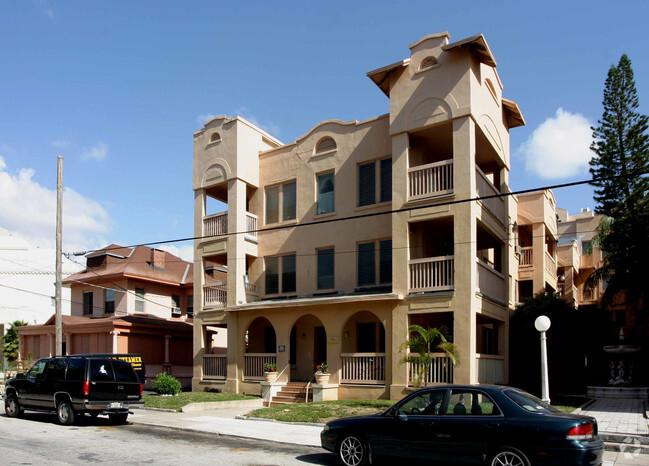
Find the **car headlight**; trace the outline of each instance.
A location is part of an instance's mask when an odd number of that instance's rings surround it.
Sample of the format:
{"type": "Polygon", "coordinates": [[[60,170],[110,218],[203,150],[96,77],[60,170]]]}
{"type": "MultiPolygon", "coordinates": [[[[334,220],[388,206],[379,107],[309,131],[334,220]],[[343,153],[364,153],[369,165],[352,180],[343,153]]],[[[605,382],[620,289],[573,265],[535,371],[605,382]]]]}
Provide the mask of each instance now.
{"type": "Polygon", "coordinates": [[[323,431],[327,432],[328,431],[330,430],[328,423],[327,425],[326,423],[323,429],[323,431]]]}

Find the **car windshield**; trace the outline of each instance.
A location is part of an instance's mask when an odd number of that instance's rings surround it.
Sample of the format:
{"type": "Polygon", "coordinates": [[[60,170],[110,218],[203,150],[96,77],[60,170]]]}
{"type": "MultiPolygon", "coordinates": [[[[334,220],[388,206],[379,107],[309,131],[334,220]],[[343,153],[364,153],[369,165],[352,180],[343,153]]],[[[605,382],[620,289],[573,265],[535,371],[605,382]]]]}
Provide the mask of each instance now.
{"type": "Polygon", "coordinates": [[[525,392],[514,390],[508,390],[503,393],[513,401],[520,406],[528,411],[538,413],[550,413],[559,412],[558,409],[530,394],[525,392]]]}

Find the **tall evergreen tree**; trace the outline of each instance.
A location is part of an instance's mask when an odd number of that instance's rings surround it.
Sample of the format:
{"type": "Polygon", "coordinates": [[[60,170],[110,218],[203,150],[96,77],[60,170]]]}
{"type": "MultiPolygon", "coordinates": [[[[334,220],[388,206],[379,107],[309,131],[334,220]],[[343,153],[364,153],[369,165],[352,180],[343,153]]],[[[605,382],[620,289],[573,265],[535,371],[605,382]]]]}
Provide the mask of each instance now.
{"type": "Polygon", "coordinates": [[[624,54],[616,67],[611,65],[605,84],[603,104],[604,112],[598,126],[593,128],[593,142],[590,147],[595,154],[589,163],[595,189],[596,211],[608,217],[600,226],[595,242],[605,252],[604,265],[591,276],[590,284],[605,279],[609,282],[604,296],[603,305],[611,304],[622,291],[627,299],[627,304],[635,307],[640,304],[647,309],[647,292],[649,288],[649,275],[646,270],[649,259],[649,174],[649,136],[647,132],[649,118],[636,111],[639,105],[630,59],[624,54]]]}

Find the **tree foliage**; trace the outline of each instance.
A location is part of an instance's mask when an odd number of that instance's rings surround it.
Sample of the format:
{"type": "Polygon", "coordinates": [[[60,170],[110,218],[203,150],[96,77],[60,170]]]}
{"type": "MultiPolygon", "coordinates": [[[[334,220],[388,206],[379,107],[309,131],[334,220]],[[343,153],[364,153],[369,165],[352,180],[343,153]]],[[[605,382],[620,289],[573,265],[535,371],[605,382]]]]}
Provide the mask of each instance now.
{"type": "Polygon", "coordinates": [[[589,282],[590,287],[602,280],[608,281],[603,301],[604,307],[612,302],[623,291],[629,304],[643,303],[647,307],[646,293],[649,288],[649,276],[644,269],[649,258],[649,242],[646,235],[649,230],[649,136],[647,132],[649,118],[637,112],[639,104],[630,59],[623,54],[617,66],[611,66],[605,83],[603,103],[604,111],[597,127],[593,128],[593,142],[590,149],[595,153],[590,162],[595,190],[596,211],[609,218],[600,224],[595,242],[605,253],[604,265],[593,274],[589,282]]]}
{"type": "Polygon", "coordinates": [[[401,349],[411,351],[400,362],[399,367],[404,364],[408,363],[416,365],[417,371],[413,380],[415,388],[419,388],[423,380],[423,386],[426,386],[430,364],[435,358],[434,351],[438,350],[447,354],[455,366],[457,359],[457,350],[455,345],[447,340],[445,328],[438,329],[432,328],[426,329],[418,325],[412,325],[408,328],[410,337],[402,344],[401,349]]]}
{"type": "Polygon", "coordinates": [[[18,357],[19,343],[19,339],[17,327],[24,326],[28,325],[28,322],[17,320],[12,323],[4,336],[2,340],[2,346],[1,346],[3,355],[7,358],[8,361],[15,361],[18,357]]]}

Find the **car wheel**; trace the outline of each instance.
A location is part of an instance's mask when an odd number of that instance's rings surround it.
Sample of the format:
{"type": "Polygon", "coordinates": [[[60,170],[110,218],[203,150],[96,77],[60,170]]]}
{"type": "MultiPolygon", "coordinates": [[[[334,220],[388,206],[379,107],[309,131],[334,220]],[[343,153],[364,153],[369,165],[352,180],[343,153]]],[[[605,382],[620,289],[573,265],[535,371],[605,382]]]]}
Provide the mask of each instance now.
{"type": "Polygon", "coordinates": [[[69,400],[61,400],[57,405],[57,414],[59,423],[63,425],[70,425],[74,424],[76,415],[71,403],[69,400]]]}
{"type": "Polygon", "coordinates": [[[521,452],[515,449],[511,448],[505,448],[496,453],[491,459],[489,463],[490,466],[530,466],[530,463],[526,456],[521,452]]]}
{"type": "Polygon", "coordinates": [[[21,417],[23,413],[23,409],[21,407],[16,395],[12,393],[8,395],[5,401],[5,412],[8,417],[16,418],[21,417]]]}
{"type": "Polygon", "coordinates": [[[128,417],[128,413],[120,413],[116,414],[109,414],[109,419],[111,424],[122,424],[126,423],[128,417]]]}
{"type": "Polygon", "coordinates": [[[368,450],[365,444],[358,438],[354,436],[346,436],[340,443],[338,449],[338,455],[341,462],[346,466],[360,466],[366,464],[368,459],[368,450]]]}

